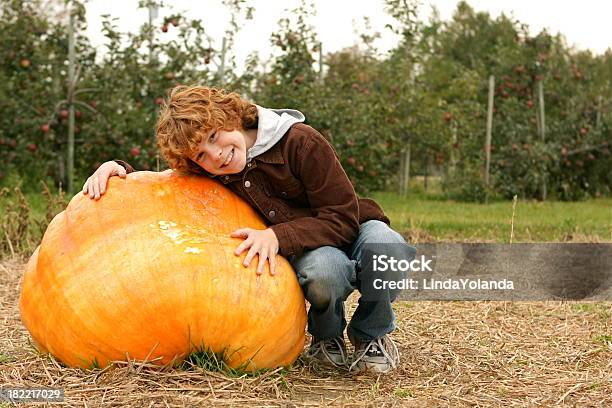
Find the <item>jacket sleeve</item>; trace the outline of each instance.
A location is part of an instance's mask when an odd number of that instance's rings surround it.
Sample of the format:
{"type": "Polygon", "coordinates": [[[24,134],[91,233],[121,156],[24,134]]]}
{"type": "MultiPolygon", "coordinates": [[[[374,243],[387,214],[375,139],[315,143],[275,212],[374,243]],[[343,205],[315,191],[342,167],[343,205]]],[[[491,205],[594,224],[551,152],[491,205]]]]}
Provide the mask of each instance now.
{"type": "Polygon", "coordinates": [[[359,213],[357,196],[331,145],[317,132],[312,127],[304,143],[299,143],[295,153],[289,155],[290,164],[293,174],[303,183],[310,205],[312,217],[304,217],[270,226],[277,236],[279,243],[279,253],[286,257],[293,255],[298,256],[305,250],[315,249],[322,246],[342,247],[352,243],[358,237],[359,225],[359,213]]]}
{"type": "Polygon", "coordinates": [[[128,163],[122,160],[121,160],[115,159],[117,160],[112,160],[114,161],[126,169],[126,173],[128,173],[128,174],[135,171],[135,169],[128,163]]]}

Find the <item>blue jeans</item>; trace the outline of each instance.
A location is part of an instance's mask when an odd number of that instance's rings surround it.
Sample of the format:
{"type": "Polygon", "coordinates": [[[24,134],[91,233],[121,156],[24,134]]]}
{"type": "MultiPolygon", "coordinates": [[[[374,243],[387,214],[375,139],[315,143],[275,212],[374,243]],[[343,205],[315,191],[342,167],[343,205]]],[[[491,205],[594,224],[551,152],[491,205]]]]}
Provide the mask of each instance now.
{"type": "MultiPolygon", "coordinates": [[[[381,221],[371,220],[361,224],[358,238],[345,250],[330,246],[325,246],[306,252],[290,261],[295,270],[306,299],[311,305],[308,315],[308,331],[317,340],[343,336],[346,325],[344,302],[355,289],[359,289],[361,278],[360,258],[363,245],[368,243],[373,244],[383,243],[404,244],[399,247],[404,249],[399,256],[408,259],[414,258],[416,250],[407,244],[403,237],[381,221]]],[[[349,338],[364,342],[382,337],[395,329],[395,316],[390,303],[399,295],[399,290],[388,290],[379,301],[365,301],[361,298],[347,330],[349,338]]]]}

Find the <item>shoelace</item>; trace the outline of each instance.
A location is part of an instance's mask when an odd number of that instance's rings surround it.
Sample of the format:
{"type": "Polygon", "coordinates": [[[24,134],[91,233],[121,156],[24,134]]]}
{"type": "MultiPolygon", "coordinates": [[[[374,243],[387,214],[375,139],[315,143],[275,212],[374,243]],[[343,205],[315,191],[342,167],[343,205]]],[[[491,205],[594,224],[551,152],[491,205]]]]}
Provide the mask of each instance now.
{"type": "MultiPolygon", "coordinates": [[[[394,370],[397,364],[384,346],[383,344],[384,338],[380,338],[378,339],[372,340],[368,343],[359,356],[356,357],[352,363],[349,368],[349,372],[362,360],[364,356],[384,356],[394,370]]],[[[398,355],[399,353],[395,344],[392,341],[391,344],[394,350],[394,354],[398,355]]]]}
{"type": "Polygon", "coordinates": [[[319,341],[312,347],[310,349],[308,353],[310,356],[314,356],[320,352],[322,352],[332,364],[337,365],[334,361],[329,352],[332,351],[337,353],[333,354],[340,354],[342,360],[346,362],[347,360],[346,352],[338,338],[333,338],[319,341]]]}
{"type": "Polygon", "coordinates": [[[378,357],[379,356],[384,355],[382,351],[376,343],[372,343],[369,348],[367,352],[366,350],[366,355],[370,356],[374,356],[378,357]]]}

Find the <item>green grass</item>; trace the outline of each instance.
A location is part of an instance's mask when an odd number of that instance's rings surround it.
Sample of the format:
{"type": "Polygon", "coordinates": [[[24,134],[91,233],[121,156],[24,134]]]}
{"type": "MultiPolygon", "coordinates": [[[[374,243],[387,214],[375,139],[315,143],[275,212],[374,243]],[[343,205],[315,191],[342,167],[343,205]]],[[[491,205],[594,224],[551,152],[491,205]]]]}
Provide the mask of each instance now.
{"type": "MultiPolygon", "coordinates": [[[[393,228],[401,232],[420,231],[431,238],[441,240],[481,240],[497,242],[509,242],[510,238],[512,213],[512,201],[498,201],[487,204],[457,202],[450,200],[442,200],[439,195],[418,193],[410,194],[405,199],[393,192],[379,192],[371,195],[383,208],[391,220],[393,228]]],[[[543,202],[518,200],[514,218],[514,242],[579,241],[583,240],[612,241],[612,198],[601,198],[578,202],[565,202],[551,201],[543,202]]]]}
{"type": "Polygon", "coordinates": [[[15,360],[11,357],[3,354],[0,354],[0,364],[7,363],[14,361],[15,360]]]}
{"type": "Polygon", "coordinates": [[[574,312],[588,314],[597,314],[602,321],[608,321],[611,317],[612,307],[604,303],[603,304],[597,303],[580,303],[571,305],[571,308],[574,312]]]}
{"type": "MultiPolygon", "coordinates": [[[[470,241],[509,242],[510,238],[512,211],[512,200],[496,201],[486,204],[458,202],[444,199],[438,184],[431,182],[428,192],[423,192],[422,186],[417,184],[412,186],[408,197],[404,198],[393,192],[376,192],[371,195],[382,206],[392,222],[393,228],[411,237],[418,236],[416,242],[435,240],[450,241],[470,241]]],[[[577,202],[567,202],[551,201],[543,202],[518,200],[514,218],[514,235],[513,242],[556,242],[571,241],[575,242],[590,241],[612,242],[612,198],[601,198],[577,202]]],[[[44,220],[47,209],[47,198],[41,193],[27,193],[25,195],[31,209],[30,220],[44,220]]],[[[7,197],[3,197],[0,201],[0,211],[5,210],[7,197]]]]}
{"type": "Polygon", "coordinates": [[[394,395],[395,396],[399,398],[405,398],[414,397],[414,395],[412,391],[410,389],[406,388],[401,388],[399,387],[395,389],[393,393],[394,395]]]}
{"type": "Polygon", "coordinates": [[[600,335],[593,338],[594,342],[597,343],[607,346],[608,344],[612,344],[612,336],[610,335],[600,335]]]}
{"type": "Polygon", "coordinates": [[[187,370],[195,366],[210,372],[219,372],[231,377],[257,377],[271,370],[268,369],[249,369],[250,360],[237,367],[230,367],[226,362],[231,355],[226,351],[219,353],[215,353],[203,345],[199,345],[182,363],[178,364],[180,369],[187,370]]]}

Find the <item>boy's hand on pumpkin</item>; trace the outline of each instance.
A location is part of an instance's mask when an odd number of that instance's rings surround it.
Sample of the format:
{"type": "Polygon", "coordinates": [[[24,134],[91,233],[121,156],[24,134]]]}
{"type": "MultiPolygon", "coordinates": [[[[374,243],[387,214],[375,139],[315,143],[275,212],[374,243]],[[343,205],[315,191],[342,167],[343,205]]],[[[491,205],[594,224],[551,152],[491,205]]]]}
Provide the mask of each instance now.
{"type": "Polygon", "coordinates": [[[111,176],[118,176],[122,178],[126,178],[126,171],[124,167],[113,161],[109,161],[104,163],[88,178],[83,186],[83,194],[87,195],[92,199],[97,200],[105,193],[108,180],[111,176]]]}
{"type": "Polygon", "coordinates": [[[239,255],[248,248],[249,250],[244,260],[243,264],[248,267],[257,253],[260,256],[256,273],[262,275],[266,260],[268,259],[271,275],[275,275],[276,261],[276,254],[278,253],[279,245],[276,235],[272,229],[258,230],[250,228],[242,228],[231,233],[231,237],[240,238],[246,238],[235,250],[235,254],[239,255]]]}

